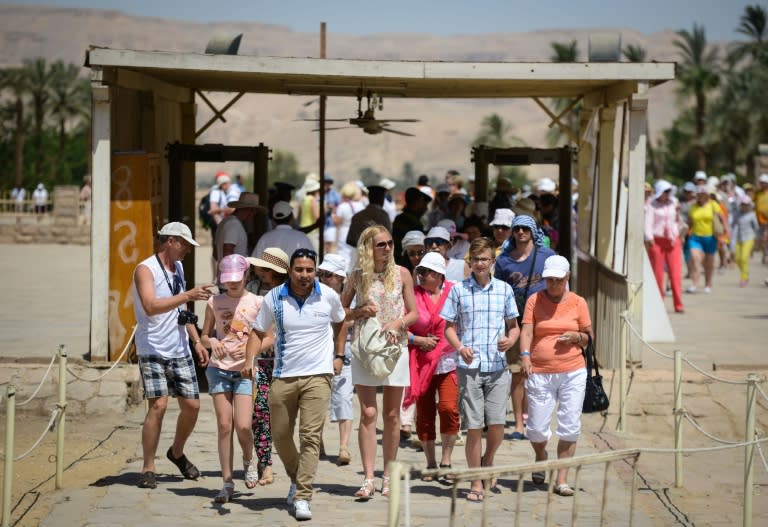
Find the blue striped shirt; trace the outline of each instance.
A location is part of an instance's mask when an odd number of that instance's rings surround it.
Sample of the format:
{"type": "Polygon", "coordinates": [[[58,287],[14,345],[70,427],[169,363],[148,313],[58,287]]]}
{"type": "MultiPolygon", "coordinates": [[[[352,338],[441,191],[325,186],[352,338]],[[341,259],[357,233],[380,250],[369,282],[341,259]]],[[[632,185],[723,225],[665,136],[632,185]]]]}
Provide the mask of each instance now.
{"type": "Polygon", "coordinates": [[[507,367],[506,354],[498,350],[498,340],[506,335],[506,320],[515,319],[518,315],[513,290],[509,284],[494,278],[483,288],[477,283],[472,275],[452,288],[440,313],[441,317],[454,324],[458,335],[463,345],[470,348],[475,352],[472,364],[466,364],[461,358],[457,362],[457,367],[467,369],[479,369],[484,373],[496,372],[507,367]]]}

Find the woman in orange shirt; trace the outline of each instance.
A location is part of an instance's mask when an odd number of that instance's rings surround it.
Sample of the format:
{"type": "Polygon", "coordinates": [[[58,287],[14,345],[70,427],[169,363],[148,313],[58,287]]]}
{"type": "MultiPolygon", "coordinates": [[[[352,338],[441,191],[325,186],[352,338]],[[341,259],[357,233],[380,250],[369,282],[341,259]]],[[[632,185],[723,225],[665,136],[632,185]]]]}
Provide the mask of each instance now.
{"type": "MultiPolygon", "coordinates": [[[[527,434],[535,453],[535,461],[545,461],[548,456],[546,448],[551,435],[550,425],[552,413],[557,405],[557,433],[559,437],[557,453],[559,459],[573,457],[581,428],[581,416],[587,376],[582,350],[592,333],[591,322],[586,301],[578,295],[568,290],[567,286],[570,275],[570,264],[563,256],[553,255],[545,260],[542,276],[546,281],[546,289],[529,296],[523,316],[520,344],[523,374],[527,377],[526,384],[528,407],[527,434]]],[[[572,496],[574,492],[567,482],[568,469],[559,469],[554,489],[560,496],[572,496]]],[[[544,482],[544,472],[538,471],[532,474],[533,483],[540,484],[544,482]]]]}

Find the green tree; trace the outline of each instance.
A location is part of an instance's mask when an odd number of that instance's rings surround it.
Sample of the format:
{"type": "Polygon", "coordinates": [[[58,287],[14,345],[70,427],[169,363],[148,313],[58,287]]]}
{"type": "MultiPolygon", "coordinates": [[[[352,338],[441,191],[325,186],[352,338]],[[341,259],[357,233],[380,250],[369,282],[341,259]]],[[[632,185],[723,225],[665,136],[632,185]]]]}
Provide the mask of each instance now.
{"type": "Polygon", "coordinates": [[[287,152],[279,150],[273,151],[271,163],[269,168],[268,181],[270,185],[278,182],[282,182],[290,184],[299,189],[303,185],[306,173],[300,171],[297,158],[292,152],[287,152]]]}
{"type": "Polygon", "coordinates": [[[750,5],[745,7],[744,13],[741,15],[739,25],[735,30],[750,39],[746,42],[738,42],[731,45],[729,52],[729,60],[734,63],[748,57],[755,61],[764,61],[768,60],[768,48],[767,44],[768,36],[768,25],[766,11],[761,5],[750,5]]]}
{"type": "Polygon", "coordinates": [[[13,143],[14,175],[14,188],[22,187],[24,183],[24,158],[25,136],[25,96],[28,92],[29,81],[25,71],[20,68],[10,68],[2,71],[0,78],[0,93],[7,94],[10,98],[11,102],[7,113],[12,116],[13,143]]]}
{"type": "Polygon", "coordinates": [[[33,59],[25,59],[23,65],[28,82],[27,88],[32,100],[33,118],[34,127],[32,140],[34,149],[32,163],[33,176],[39,178],[43,176],[41,168],[45,157],[43,147],[43,127],[45,123],[47,104],[50,98],[50,85],[52,77],[51,70],[47,65],[45,58],[40,57],[33,59]]]}
{"type": "Polygon", "coordinates": [[[639,45],[627,44],[622,51],[622,54],[626,60],[630,62],[637,63],[646,62],[647,52],[642,46],[639,45]]]}
{"type": "Polygon", "coordinates": [[[681,96],[694,98],[695,136],[698,143],[695,147],[696,169],[706,170],[706,154],[704,142],[705,127],[708,94],[718,85],[719,77],[718,49],[708,46],[704,27],[694,23],[692,31],[680,30],[676,33],[679,38],[673,41],[673,45],[678,49],[681,59],[677,67],[678,91],[681,96]]]}
{"type": "Polygon", "coordinates": [[[481,128],[472,144],[474,146],[485,145],[490,147],[505,148],[513,146],[524,146],[525,142],[517,136],[512,135],[513,125],[509,122],[504,120],[500,115],[494,113],[484,117],[481,123],[481,128]]]}
{"type": "MultiPolygon", "coordinates": [[[[79,78],[79,68],[73,64],[65,64],[61,61],[56,61],[51,67],[50,99],[51,107],[51,113],[57,124],[57,159],[64,159],[68,138],[66,127],[68,122],[71,122],[77,118],[84,118],[89,115],[90,105],[90,85],[86,79],[79,78]]],[[[69,174],[65,173],[70,166],[59,162],[56,166],[58,180],[69,179],[69,174]]]]}

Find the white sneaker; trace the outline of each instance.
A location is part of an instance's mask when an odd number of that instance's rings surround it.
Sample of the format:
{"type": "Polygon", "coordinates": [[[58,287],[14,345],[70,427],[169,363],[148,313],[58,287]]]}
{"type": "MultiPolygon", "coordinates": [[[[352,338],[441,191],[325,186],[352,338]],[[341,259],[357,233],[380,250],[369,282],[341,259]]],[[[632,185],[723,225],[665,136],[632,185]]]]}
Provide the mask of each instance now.
{"type": "Polygon", "coordinates": [[[312,515],[309,502],[305,500],[296,500],[294,503],[294,515],[297,520],[312,520],[312,515]]]}
{"type": "Polygon", "coordinates": [[[288,494],[286,499],[286,503],[290,506],[290,505],[294,505],[294,501],[296,493],[296,485],[295,483],[291,483],[290,485],[288,494]]]}
{"type": "Polygon", "coordinates": [[[706,294],[710,294],[711,292],[711,288],[709,287],[705,287],[703,291],[706,294]]]}

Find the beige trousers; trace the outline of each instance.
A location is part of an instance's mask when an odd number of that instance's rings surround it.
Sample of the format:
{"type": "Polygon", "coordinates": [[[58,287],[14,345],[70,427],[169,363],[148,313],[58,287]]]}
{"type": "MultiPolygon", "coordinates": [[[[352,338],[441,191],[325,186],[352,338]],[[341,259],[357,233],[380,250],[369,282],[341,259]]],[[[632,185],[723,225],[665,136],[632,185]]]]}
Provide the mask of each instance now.
{"type": "Polygon", "coordinates": [[[313,482],[318,464],[322,431],[325,420],[332,388],[332,374],[282,378],[274,378],[270,386],[269,403],[273,443],[291,481],[296,483],[297,490],[295,499],[311,501],[313,493],[313,482]],[[297,413],[299,418],[299,447],[298,451],[293,439],[297,413]]]}

